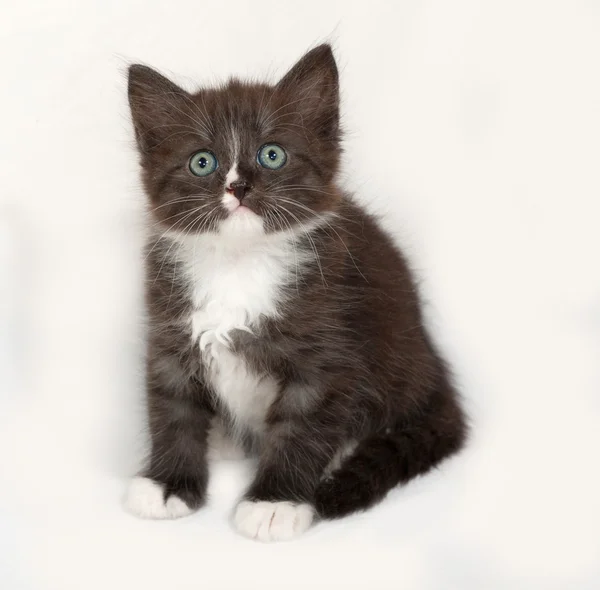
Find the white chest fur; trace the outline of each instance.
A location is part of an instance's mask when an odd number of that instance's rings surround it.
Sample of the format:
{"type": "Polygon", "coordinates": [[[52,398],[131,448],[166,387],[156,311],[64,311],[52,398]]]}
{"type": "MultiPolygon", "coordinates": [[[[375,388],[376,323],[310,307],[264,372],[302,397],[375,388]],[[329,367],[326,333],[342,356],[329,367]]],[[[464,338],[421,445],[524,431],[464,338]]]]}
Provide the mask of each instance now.
{"type": "Polygon", "coordinates": [[[177,257],[190,285],[193,304],[193,311],[190,318],[193,342],[197,343],[207,369],[207,374],[214,392],[228,408],[236,425],[260,432],[265,415],[278,393],[280,384],[271,376],[256,374],[243,358],[230,350],[231,336],[234,329],[255,333],[263,318],[277,318],[285,284],[295,281],[298,263],[307,259],[295,251],[289,235],[272,235],[242,242],[213,235],[201,236],[181,242],[177,257]]]}

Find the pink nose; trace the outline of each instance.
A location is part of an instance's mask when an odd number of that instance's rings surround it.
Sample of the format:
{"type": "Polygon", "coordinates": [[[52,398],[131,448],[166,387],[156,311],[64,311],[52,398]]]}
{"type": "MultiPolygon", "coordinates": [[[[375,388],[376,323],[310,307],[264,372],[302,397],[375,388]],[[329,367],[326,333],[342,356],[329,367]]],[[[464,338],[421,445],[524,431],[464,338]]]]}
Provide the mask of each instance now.
{"type": "Polygon", "coordinates": [[[231,193],[241,202],[242,201],[251,188],[250,184],[245,181],[233,181],[227,189],[231,193]]]}

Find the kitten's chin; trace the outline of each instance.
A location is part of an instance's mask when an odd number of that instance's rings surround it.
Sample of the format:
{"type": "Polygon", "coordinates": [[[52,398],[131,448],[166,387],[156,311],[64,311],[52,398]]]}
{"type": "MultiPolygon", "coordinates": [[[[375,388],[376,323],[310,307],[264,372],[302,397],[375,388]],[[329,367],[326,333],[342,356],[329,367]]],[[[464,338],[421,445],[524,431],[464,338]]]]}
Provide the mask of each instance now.
{"type": "Polygon", "coordinates": [[[238,238],[250,238],[256,236],[261,236],[265,234],[264,225],[262,217],[258,215],[248,208],[240,206],[226,217],[220,224],[220,233],[227,237],[238,238]]]}

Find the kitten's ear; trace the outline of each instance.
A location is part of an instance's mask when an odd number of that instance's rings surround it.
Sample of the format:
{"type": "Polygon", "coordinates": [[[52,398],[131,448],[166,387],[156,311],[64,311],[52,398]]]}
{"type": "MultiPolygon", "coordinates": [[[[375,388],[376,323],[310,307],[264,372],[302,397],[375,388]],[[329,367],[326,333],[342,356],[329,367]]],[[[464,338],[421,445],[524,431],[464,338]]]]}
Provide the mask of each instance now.
{"type": "Polygon", "coordinates": [[[174,132],[169,127],[177,124],[178,114],[180,118],[188,96],[184,90],[151,68],[143,65],[136,64],[129,67],[128,84],[128,96],[136,138],[139,149],[143,152],[147,152],[160,143],[163,139],[174,132]]]}
{"type": "Polygon", "coordinates": [[[304,123],[310,123],[319,135],[327,139],[337,139],[339,132],[339,76],[334,56],[330,45],[322,44],[311,50],[302,57],[277,84],[277,88],[287,93],[294,102],[294,110],[301,111],[304,123]]]}

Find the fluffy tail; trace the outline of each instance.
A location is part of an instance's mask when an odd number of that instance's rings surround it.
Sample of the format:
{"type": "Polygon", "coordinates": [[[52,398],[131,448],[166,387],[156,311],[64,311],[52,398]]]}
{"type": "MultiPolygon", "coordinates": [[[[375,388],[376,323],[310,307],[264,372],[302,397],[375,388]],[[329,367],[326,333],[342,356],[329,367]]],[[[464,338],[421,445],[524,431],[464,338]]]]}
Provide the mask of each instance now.
{"type": "Polygon", "coordinates": [[[463,446],[466,436],[465,420],[452,389],[448,385],[432,395],[426,408],[417,415],[400,420],[391,431],[362,440],[355,451],[332,476],[320,483],[315,494],[315,505],[318,513],[324,518],[338,518],[353,512],[366,509],[383,499],[392,488],[428,471],[445,458],[455,453],[463,446]]]}

